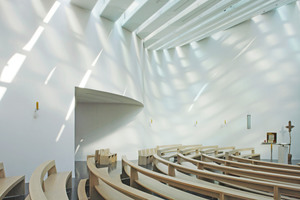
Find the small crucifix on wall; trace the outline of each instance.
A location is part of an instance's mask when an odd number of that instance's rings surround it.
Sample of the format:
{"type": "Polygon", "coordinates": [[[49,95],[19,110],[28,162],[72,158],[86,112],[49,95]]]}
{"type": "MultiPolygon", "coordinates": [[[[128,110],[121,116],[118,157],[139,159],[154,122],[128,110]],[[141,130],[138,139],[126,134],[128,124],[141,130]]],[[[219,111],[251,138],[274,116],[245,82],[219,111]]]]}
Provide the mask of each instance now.
{"type": "Polygon", "coordinates": [[[292,156],[291,153],[291,132],[293,127],[294,129],[294,127],[291,122],[290,120],[287,127],[286,125],[287,130],[288,128],[290,140],[289,147],[288,162],[289,163],[291,163],[292,156]]]}

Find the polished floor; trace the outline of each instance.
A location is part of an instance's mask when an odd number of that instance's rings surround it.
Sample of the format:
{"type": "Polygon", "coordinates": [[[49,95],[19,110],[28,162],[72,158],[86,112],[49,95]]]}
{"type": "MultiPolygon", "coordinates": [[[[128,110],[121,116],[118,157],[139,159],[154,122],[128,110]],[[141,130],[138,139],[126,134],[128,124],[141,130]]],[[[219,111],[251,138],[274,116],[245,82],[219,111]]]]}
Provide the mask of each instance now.
{"type": "MultiPolygon", "coordinates": [[[[70,200],[78,200],[77,195],[77,189],[78,183],[81,179],[88,178],[88,171],[87,166],[85,161],[76,161],[75,164],[75,178],[72,179],[72,189],[67,191],[70,200]]],[[[122,165],[121,161],[119,161],[115,163],[116,164],[105,166],[98,166],[101,167],[107,167],[109,172],[111,176],[120,176],[120,175],[122,171],[122,165]]],[[[28,193],[28,183],[26,183],[25,190],[25,196],[12,197],[8,198],[4,198],[4,200],[24,200],[28,193]]],[[[300,163],[300,160],[292,160],[292,164],[297,165],[295,164],[300,163]]],[[[146,165],[148,166],[143,166],[149,169],[152,169],[152,165],[146,165]]],[[[269,161],[271,160],[265,159],[263,160],[265,161],[269,161]]],[[[277,162],[277,160],[272,160],[272,162],[277,162]]],[[[137,163],[137,161],[132,161],[135,163],[137,163]]],[[[126,180],[123,181],[126,182],[126,180]]]]}

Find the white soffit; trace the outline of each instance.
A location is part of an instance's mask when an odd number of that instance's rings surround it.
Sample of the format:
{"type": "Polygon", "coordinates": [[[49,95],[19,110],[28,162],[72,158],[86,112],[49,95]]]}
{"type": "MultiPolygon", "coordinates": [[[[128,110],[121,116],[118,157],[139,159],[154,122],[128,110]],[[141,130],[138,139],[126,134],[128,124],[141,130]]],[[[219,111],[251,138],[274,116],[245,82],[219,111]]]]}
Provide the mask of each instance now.
{"type": "Polygon", "coordinates": [[[105,0],[99,13],[100,16],[108,19],[114,22],[119,19],[122,14],[123,14],[133,2],[135,0],[105,0]]]}
{"type": "Polygon", "coordinates": [[[90,89],[84,88],[75,87],[75,98],[77,103],[92,103],[111,104],[128,104],[133,105],[140,106],[144,107],[142,103],[138,101],[125,96],[120,95],[107,92],[90,89]]]}
{"type": "Polygon", "coordinates": [[[71,3],[78,6],[79,7],[89,10],[92,10],[94,7],[98,0],[71,0],[71,3]]]}
{"type": "Polygon", "coordinates": [[[127,14],[126,11],[123,16],[124,17],[122,25],[122,27],[132,32],[148,19],[150,17],[166,4],[169,1],[167,0],[149,0],[142,3],[133,11],[127,14]]]}

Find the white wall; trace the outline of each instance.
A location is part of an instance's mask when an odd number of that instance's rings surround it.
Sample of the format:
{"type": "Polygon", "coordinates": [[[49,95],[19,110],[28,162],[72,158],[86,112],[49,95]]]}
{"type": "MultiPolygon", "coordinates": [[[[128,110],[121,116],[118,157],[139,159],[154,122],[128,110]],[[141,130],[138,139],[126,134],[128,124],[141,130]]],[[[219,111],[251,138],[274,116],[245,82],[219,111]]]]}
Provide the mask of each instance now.
{"type": "Polygon", "coordinates": [[[138,145],[143,138],[139,138],[140,132],[145,132],[139,121],[139,114],[144,107],[140,106],[127,104],[121,104],[81,103],[77,103],[75,113],[76,114],[75,121],[75,142],[76,146],[75,157],[75,161],[86,161],[87,154],[88,155],[94,154],[96,149],[102,149],[109,148],[111,152],[118,154],[118,160],[121,160],[121,156],[125,155],[129,158],[135,160],[137,159],[137,151],[138,145]]]}
{"type": "Polygon", "coordinates": [[[28,181],[34,169],[45,160],[55,159],[58,171],[73,170],[74,166],[74,93],[75,85],[110,92],[127,96],[142,102],[143,81],[141,69],[142,53],[141,42],[129,32],[123,30],[109,21],[95,16],[88,11],[72,5],[67,1],[58,1],[60,5],[48,24],[43,21],[49,11],[56,1],[52,0],[46,1],[35,0],[23,1],[13,0],[9,1],[0,1],[0,118],[0,161],[4,162],[8,176],[15,175],[26,175],[26,181],[28,181]],[[37,30],[42,30],[34,46],[30,49],[25,47],[37,30]],[[38,117],[34,119],[35,101],[39,101],[40,109],[37,113],[38,117]]]}
{"type": "MultiPolygon", "coordinates": [[[[295,126],[292,132],[292,150],[293,158],[300,158],[300,148],[297,142],[300,141],[300,78],[300,28],[299,24],[300,14],[300,4],[298,0],[297,3],[292,4],[247,21],[230,29],[221,32],[199,42],[169,50],[148,52],[148,63],[145,72],[145,111],[148,117],[153,119],[152,125],[146,129],[149,133],[153,132],[153,144],[177,143],[190,144],[216,144],[222,146],[255,147],[256,151],[262,154],[262,158],[270,158],[270,146],[260,145],[266,137],[266,132],[278,132],[278,142],[289,142],[286,126],[290,119],[295,126]],[[248,113],[252,116],[252,129],[246,129],[246,119],[248,113]]],[[[273,153],[273,158],[277,158],[277,147],[273,153]]]]}

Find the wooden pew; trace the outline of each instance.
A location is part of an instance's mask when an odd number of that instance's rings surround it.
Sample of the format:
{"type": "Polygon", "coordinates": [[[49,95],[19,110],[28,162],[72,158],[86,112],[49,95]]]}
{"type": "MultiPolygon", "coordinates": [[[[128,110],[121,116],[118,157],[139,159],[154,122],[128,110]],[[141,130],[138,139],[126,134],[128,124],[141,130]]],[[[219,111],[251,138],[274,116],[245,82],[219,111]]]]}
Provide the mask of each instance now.
{"type": "Polygon", "coordinates": [[[103,165],[107,165],[113,163],[117,161],[117,154],[115,153],[111,153],[109,149],[110,148],[105,148],[107,149],[103,149],[97,150],[95,152],[95,160],[96,164],[103,165]]]}
{"type": "Polygon", "coordinates": [[[225,153],[224,150],[226,150],[226,152],[229,151],[231,151],[235,149],[235,147],[234,146],[231,146],[227,147],[221,147],[209,149],[202,151],[201,152],[202,154],[206,154],[211,155],[211,154],[215,157],[219,158],[221,157],[225,157],[225,153]]]}
{"type": "MultiPolygon", "coordinates": [[[[205,199],[172,187],[162,183],[141,173],[141,171],[147,171],[147,169],[141,167],[127,160],[127,159],[124,155],[122,158],[122,177],[129,177],[131,181],[134,177],[136,179],[132,181],[129,182],[131,183],[133,187],[140,186],[143,188],[160,196],[167,199],[183,199],[188,200],[205,199]],[[137,176],[131,177],[131,170],[136,171],[138,172],[137,176]]],[[[154,174],[156,173],[151,171],[148,173],[152,173],[151,172],[154,174]]]]}
{"type": "Polygon", "coordinates": [[[66,189],[72,187],[72,184],[71,171],[67,172],[63,172],[57,173],[54,159],[43,163],[39,166],[36,168],[31,177],[29,183],[29,194],[26,199],[27,200],[69,200],[68,195],[67,197],[66,189]],[[44,177],[48,172],[48,177],[44,181],[44,177]]]}
{"type": "Polygon", "coordinates": [[[232,160],[245,163],[249,163],[255,165],[261,165],[265,166],[281,168],[288,169],[296,170],[300,170],[300,166],[294,165],[285,164],[279,163],[275,163],[263,161],[250,159],[238,157],[238,156],[231,155],[227,158],[230,160],[232,160]]]}
{"type": "Polygon", "coordinates": [[[81,179],[78,184],[77,192],[78,200],[88,200],[88,198],[86,192],[86,184],[88,180],[89,179],[81,179]]]}
{"type": "Polygon", "coordinates": [[[203,146],[200,144],[197,145],[172,145],[169,147],[168,147],[157,149],[157,154],[163,158],[169,160],[171,158],[176,157],[177,153],[183,151],[196,151],[194,150],[203,146]]]}
{"type": "Polygon", "coordinates": [[[181,154],[178,154],[178,163],[179,163],[183,160],[191,163],[197,166],[197,168],[202,170],[204,169],[215,170],[220,171],[226,174],[235,175],[241,177],[251,178],[265,181],[274,182],[282,182],[282,184],[290,184],[290,183],[294,184],[298,184],[299,190],[300,188],[300,176],[296,177],[291,175],[285,175],[272,173],[268,172],[256,171],[246,169],[236,168],[228,166],[226,166],[218,165],[197,160],[189,158],[181,154]]]}
{"type": "Polygon", "coordinates": [[[251,165],[239,162],[217,158],[209,155],[203,154],[202,153],[201,159],[202,157],[202,161],[210,161],[227,166],[245,169],[248,169],[256,171],[261,171],[273,173],[280,174],[295,176],[300,176],[300,170],[286,169],[274,167],[264,166],[255,165],[251,165]]]}
{"type": "Polygon", "coordinates": [[[197,169],[194,169],[170,162],[161,158],[157,155],[154,155],[154,159],[153,163],[156,164],[159,162],[163,163],[169,166],[169,173],[170,175],[175,174],[175,169],[186,173],[193,174],[199,177],[200,178],[212,180],[230,184],[237,185],[257,190],[265,191],[266,192],[273,193],[274,199],[280,199],[281,195],[292,196],[290,197],[300,198],[300,187],[287,185],[278,183],[273,183],[261,181],[245,178],[230,176],[222,174],[205,171],[197,169]]]}
{"type": "MultiPolygon", "coordinates": [[[[232,193],[231,189],[227,187],[220,190],[217,185],[209,183],[202,181],[201,183],[197,183],[192,181],[184,180],[174,177],[174,172],[171,166],[169,166],[170,172],[169,170],[169,175],[166,175],[156,172],[143,168],[137,168],[139,167],[128,161],[124,155],[121,160],[126,162],[125,163],[131,167],[130,173],[131,178],[130,181],[132,186],[137,187],[136,183],[138,182],[140,177],[138,173],[140,173],[146,176],[150,177],[166,184],[173,187],[203,195],[223,200],[226,199],[245,199],[250,200],[255,199],[264,200],[268,200],[272,199],[264,196],[236,190],[236,193],[232,193]]],[[[156,161],[155,157],[159,157],[158,158],[169,163],[173,163],[166,160],[154,154],[154,164],[156,161]]]]}
{"type": "Polygon", "coordinates": [[[138,164],[141,165],[146,165],[152,163],[153,158],[153,154],[156,154],[157,150],[156,148],[152,148],[148,149],[143,149],[138,151],[138,164]]]}
{"type": "Polygon", "coordinates": [[[87,164],[89,171],[89,178],[90,200],[107,199],[115,199],[115,195],[116,196],[120,199],[136,199],[141,200],[148,199],[152,199],[156,200],[161,199],[152,195],[136,189],[124,184],[120,181],[116,181],[116,179],[112,179],[109,175],[108,172],[108,168],[97,168],[95,164],[95,159],[91,157],[87,159],[87,164]]]}
{"type": "Polygon", "coordinates": [[[254,148],[245,148],[241,149],[235,149],[231,151],[225,153],[225,159],[228,159],[230,155],[232,155],[244,158],[248,158],[258,160],[260,160],[260,154],[255,153],[255,152],[254,148]],[[248,152],[246,151],[250,151],[250,153],[247,153],[245,154],[241,152],[248,152]]]}
{"type": "Polygon", "coordinates": [[[6,177],[5,174],[4,166],[2,162],[0,162],[0,199],[3,199],[4,197],[21,195],[25,195],[25,176],[20,176],[6,177]]]}

